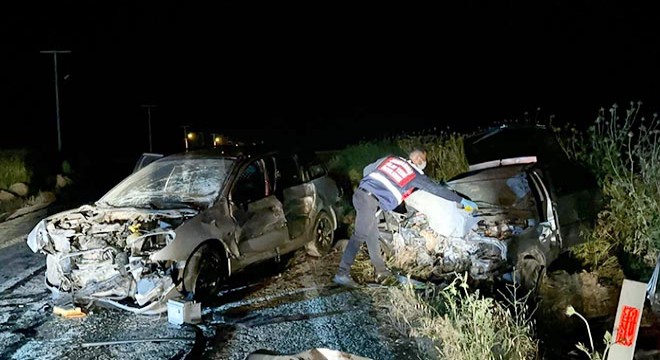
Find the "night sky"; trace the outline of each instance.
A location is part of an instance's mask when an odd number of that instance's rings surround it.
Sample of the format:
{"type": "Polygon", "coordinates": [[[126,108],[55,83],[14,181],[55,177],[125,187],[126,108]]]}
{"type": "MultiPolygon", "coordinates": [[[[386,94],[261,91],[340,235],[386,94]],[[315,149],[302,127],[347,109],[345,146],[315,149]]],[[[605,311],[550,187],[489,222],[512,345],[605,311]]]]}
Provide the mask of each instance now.
{"type": "Polygon", "coordinates": [[[57,145],[52,55],[40,54],[41,50],[72,50],[59,56],[60,110],[63,148],[68,152],[133,154],[148,151],[147,113],[142,104],[158,105],[152,110],[153,150],[161,153],[183,150],[183,124],[240,138],[261,139],[332,149],[370,137],[406,131],[437,129],[469,130],[504,120],[523,119],[526,111],[542,120],[555,113],[557,121],[592,122],[598,108],[641,100],[650,113],[658,109],[659,42],[657,12],[633,1],[554,1],[530,6],[528,1],[491,1],[432,2],[434,6],[379,2],[215,2],[211,5],[169,1],[56,2],[5,4],[0,12],[0,118],[0,148],[35,147],[54,152],[57,145]]]}

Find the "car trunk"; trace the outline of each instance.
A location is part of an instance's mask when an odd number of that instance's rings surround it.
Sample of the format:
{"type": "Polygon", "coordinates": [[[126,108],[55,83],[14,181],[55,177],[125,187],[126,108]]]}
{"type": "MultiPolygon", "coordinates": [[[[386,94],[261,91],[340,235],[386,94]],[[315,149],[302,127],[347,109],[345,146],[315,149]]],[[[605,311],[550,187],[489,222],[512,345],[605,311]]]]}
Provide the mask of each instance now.
{"type": "Polygon", "coordinates": [[[465,154],[468,164],[472,165],[497,160],[532,156],[536,156],[541,163],[568,162],[568,158],[553,133],[543,126],[522,126],[512,127],[504,126],[491,129],[464,139],[465,154]]]}
{"type": "Polygon", "coordinates": [[[541,221],[547,221],[543,217],[544,213],[550,218],[554,217],[561,237],[561,247],[565,249],[582,242],[581,232],[585,228],[593,227],[593,222],[602,206],[602,195],[595,176],[583,166],[568,158],[554,134],[544,126],[540,125],[533,126],[523,125],[514,127],[504,126],[488,130],[479,134],[468,137],[464,140],[465,154],[471,169],[491,165],[495,162],[526,160],[534,156],[540,185],[544,187],[548,198],[552,199],[550,205],[555,209],[547,209],[541,213],[541,221]]]}
{"type": "Polygon", "coordinates": [[[524,169],[530,165],[512,165],[488,169],[473,171],[451,180],[447,183],[451,188],[463,196],[475,201],[479,206],[478,215],[486,226],[491,227],[501,226],[505,224],[512,225],[522,225],[533,224],[546,220],[544,216],[537,192],[532,190],[535,185],[524,169]]]}

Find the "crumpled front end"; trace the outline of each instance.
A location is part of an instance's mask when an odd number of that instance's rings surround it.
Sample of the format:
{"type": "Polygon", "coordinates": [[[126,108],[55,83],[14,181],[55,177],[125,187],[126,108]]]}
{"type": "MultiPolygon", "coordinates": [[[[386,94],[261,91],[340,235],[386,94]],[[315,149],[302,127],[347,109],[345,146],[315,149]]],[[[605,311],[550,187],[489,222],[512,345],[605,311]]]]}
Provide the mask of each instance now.
{"type": "Polygon", "coordinates": [[[176,236],[175,229],[188,218],[197,214],[195,210],[171,210],[155,211],[130,208],[110,209],[86,205],[76,210],[57,214],[41,221],[28,235],[27,244],[34,252],[41,251],[47,255],[46,283],[54,293],[70,293],[75,302],[98,301],[138,313],[158,313],[166,311],[166,300],[177,293],[176,277],[183,263],[171,261],[151,261],[150,256],[173,241],[176,236]]]}
{"type": "Polygon", "coordinates": [[[493,280],[509,270],[509,248],[515,236],[521,233],[530,226],[526,219],[498,218],[496,222],[492,218],[469,213],[459,208],[455,203],[423,191],[416,191],[407,200],[408,214],[388,214],[391,232],[387,236],[390,248],[390,262],[395,268],[403,269],[416,278],[434,281],[448,280],[458,274],[468,273],[471,278],[478,280],[493,280]]]}

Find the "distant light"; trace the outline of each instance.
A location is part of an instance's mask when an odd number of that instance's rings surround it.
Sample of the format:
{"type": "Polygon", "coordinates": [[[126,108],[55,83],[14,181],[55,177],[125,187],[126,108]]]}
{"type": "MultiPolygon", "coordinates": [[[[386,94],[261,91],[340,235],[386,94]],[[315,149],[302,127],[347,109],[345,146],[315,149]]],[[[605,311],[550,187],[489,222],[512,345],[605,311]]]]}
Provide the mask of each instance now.
{"type": "Polygon", "coordinates": [[[223,141],[222,137],[218,136],[216,136],[213,141],[213,144],[214,146],[223,145],[223,141]]]}
{"type": "Polygon", "coordinates": [[[187,135],[187,138],[192,141],[196,140],[197,134],[193,132],[189,132],[187,135]]]}

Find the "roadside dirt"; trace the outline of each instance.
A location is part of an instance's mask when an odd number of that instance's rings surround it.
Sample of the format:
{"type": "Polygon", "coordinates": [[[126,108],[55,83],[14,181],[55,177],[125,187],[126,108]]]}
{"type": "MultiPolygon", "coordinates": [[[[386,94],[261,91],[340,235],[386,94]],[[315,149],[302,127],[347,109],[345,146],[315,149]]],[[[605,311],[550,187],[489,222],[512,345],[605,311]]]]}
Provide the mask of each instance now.
{"type": "MultiPolygon", "coordinates": [[[[576,348],[578,341],[590,347],[589,331],[590,329],[595,350],[601,353],[605,350],[604,336],[606,332],[612,333],[619,300],[621,286],[623,279],[623,272],[602,277],[598,273],[583,271],[570,272],[565,270],[557,270],[547,275],[539,292],[540,298],[536,314],[538,334],[543,359],[586,359],[586,355],[576,348]],[[565,310],[569,305],[586,318],[590,328],[577,316],[568,317],[565,310]]],[[[657,314],[652,311],[647,299],[642,316],[636,347],[635,359],[660,359],[660,324],[657,314]]]]}

